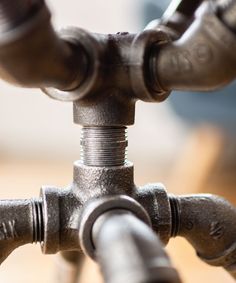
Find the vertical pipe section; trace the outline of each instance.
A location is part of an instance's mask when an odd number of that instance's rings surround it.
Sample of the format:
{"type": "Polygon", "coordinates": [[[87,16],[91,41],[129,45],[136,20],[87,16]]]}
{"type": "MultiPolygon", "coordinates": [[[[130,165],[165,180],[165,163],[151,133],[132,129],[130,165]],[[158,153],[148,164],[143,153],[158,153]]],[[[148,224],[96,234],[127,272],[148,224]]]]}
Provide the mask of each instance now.
{"type": "Polygon", "coordinates": [[[126,127],[82,127],[81,143],[81,159],[84,165],[89,166],[107,167],[120,166],[124,165],[126,163],[128,139],[127,138],[127,131],[126,127]]]}
{"type": "Polygon", "coordinates": [[[180,283],[180,279],[176,271],[171,265],[170,261],[162,246],[160,241],[149,227],[133,215],[124,210],[115,210],[106,213],[98,218],[94,225],[93,232],[93,239],[96,250],[96,256],[99,263],[106,283],[118,283],[122,282],[137,283],[180,283]]]}

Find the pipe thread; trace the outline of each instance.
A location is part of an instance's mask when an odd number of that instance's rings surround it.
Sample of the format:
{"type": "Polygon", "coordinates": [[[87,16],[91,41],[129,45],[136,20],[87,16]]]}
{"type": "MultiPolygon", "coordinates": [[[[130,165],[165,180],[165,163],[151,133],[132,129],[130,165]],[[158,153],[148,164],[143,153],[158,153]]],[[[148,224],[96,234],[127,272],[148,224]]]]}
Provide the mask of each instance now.
{"type": "Polygon", "coordinates": [[[127,153],[127,147],[128,143],[127,138],[127,131],[126,127],[85,127],[82,129],[81,142],[81,159],[83,164],[87,166],[110,167],[117,166],[121,166],[126,163],[127,153]]]}
{"type": "Polygon", "coordinates": [[[43,201],[34,199],[32,200],[33,214],[33,242],[36,243],[40,242],[39,243],[43,242],[44,238],[44,226],[43,215],[42,202],[43,201]]]}
{"type": "Polygon", "coordinates": [[[171,210],[171,216],[172,220],[171,229],[171,237],[175,237],[178,236],[180,227],[180,214],[179,201],[177,197],[173,195],[169,195],[169,199],[171,210]]]}

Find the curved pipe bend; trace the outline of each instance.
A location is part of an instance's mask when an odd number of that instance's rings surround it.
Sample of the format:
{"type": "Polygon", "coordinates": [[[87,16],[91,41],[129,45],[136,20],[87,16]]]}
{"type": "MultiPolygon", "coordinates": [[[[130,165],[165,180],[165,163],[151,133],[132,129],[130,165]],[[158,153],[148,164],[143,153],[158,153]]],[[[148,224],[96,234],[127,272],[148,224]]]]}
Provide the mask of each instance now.
{"type": "Polygon", "coordinates": [[[214,12],[214,7],[209,3],[203,3],[196,14],[196,19],[180,39],[164,46],[161,48],[154,48],[151,61],[153,72],[153,76],[158,80],[160,85],[167,91],[173,90],[194,91],[207,91],[214,90],[227,84],[236,78],[236,35],[226,27],[214,12]]]}
{"type": "Polygon", "coordinates": [[[16,0],[12,1],[4,0],[0,2],[0,77],[8,82],[25,87],[35,87],[40,88],[49,87],[53,87],[64,90],[70,90],[79,86],[83,79],[86,71],[86,57],[85,53],[80,45],[69,43],[59,37],[54,30],[50,21],[50,13],[43,0],[36,0],[32,1],[24,0],[16,0]]]}
{"type": "Polygon", "coordinates": [[[232,273],[235,269],[235,279],[236,271],[236,208],[223,198],[214,195],[202,194],[197,195],[181,196],[174,199],[170,198],[172,205],[172,212],[173,210],[177,220],[175,224],[179,226],[174,229],[176,231],[176,235],[186,238],[190,244],[194,247],[199,257],[209,264],[216,266],[222,266],[232,273]]]}

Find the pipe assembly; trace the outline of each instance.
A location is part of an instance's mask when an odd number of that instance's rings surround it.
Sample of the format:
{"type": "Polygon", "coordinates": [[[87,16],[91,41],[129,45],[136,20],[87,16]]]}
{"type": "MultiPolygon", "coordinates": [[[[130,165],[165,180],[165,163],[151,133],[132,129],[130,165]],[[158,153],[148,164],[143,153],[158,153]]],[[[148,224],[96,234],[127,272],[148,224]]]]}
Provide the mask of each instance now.
{"type": "Polygon", "coordinates": [[[154,22],[139,34],[119,33],[110,35],[96,34],[77,28],[64,29],[59,35],[54,30],[50,22],[50,13],[44,1],[2,0],[0,4],[0,75],[2,79],[21,86],[41,88],[44,93],[57,100],[73,102],[74,123],[82,125],[81,145],[81,160],[75,162],[73,180],[69,186],[63,189],[52,187],[42,187],[39,199],[27,200],[0,200],[0,264],[4,261],[15,248],[34,242],[40,242],[43,253],[52,254],[60,253],[62,264],[67,266],[67,272],[57,280],[61,283],[77,283],[84,253],[99,263],[105,282],[110,283],[128,282],[133,283],[180,283],[181,279],[164,249],[171,237],[181,236],[187,239],[202,260],[214,266],[223,266],[236,280],[236,208],[222,198],[212,195],[203,195],[175,196],[168,194],[162,184],[152,184],[142,187],[135,186],[133,164],[127,160],[127,126],[134,124],[136,101],[162,102],[169,96],[172,90],[195,90],[204,91],[216,89],[236,79],[236,44],[235,1],[174,1],[162,19],[154,22]],[[208,209],[207,217],[201,212],[208,209]]]}

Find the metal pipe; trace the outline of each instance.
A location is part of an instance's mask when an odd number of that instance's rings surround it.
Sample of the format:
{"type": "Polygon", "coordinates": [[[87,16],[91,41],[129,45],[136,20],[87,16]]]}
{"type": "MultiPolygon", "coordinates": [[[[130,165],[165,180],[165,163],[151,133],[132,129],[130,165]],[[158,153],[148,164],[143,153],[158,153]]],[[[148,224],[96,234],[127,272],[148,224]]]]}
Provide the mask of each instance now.
{"type": "Polygon", "coordinates": [[[161,20],[161,24],[162,24],[173,30],[179,34],[180,35],[182,35],[187,29],[192,22],[194,17],[195,12],[203,0],[191,0],[193,1],[185,0],[175,0],[171,2],[169,6],[165,12],[161,20]]]}
{"type": "Polygon", "coordinates": [[[236,55],[235,51],[236,45],[236,35],[229,30],[216,15],[214,10],[215,6],[211,3],[204,3],[199,10],[196,20],[193,23],[180,39],[168,44],[154,48],[150,57],[150,68],[152,71],[152,76],[156,78],[158,85],[161,85],[163,89],[168,90],[201,91],[207,91],[214,90],[227,84],[236,78],[236,55]]]}
{"type": "Polygon", "coordinates": [[[19,0],[10,1],[6,0],[0,0],[0,77],[11,83],[26,87],[35,87],[39,88],[48,87],[53,87],[65,90],[70,90],[75,88],[80,85],[84,78],[87,67],[86,55],[82,47],[76,42],[72,43],[62,39],[55,33],[50,21],[50,13],[43,0],[33,0],[35,1],[19,0]]]}
{"type": "Polygon", "coordinates": [[[92,234],[94,243],[96,250],[96,256],[99,263],[106,282],[111,283],[129,282],[130,283],[180,283],[180,279],[176,271],[171,265],[169,258],[164,250],[160,241],[149,227],[136,217],[127,211],[125,210],[114,210],[104,214],[98,218],[94,225],[92,234]]]}
{"type": "Polygon", "coordinates": [[[204,194],[200,194],[198,195],[192,195],[176,197],[170,197],[171,208],[172,212],[172,236],[181,236],[187,239],[194,248],[201,259],[211,265],[224,267],[236,280],[236,208],[228,202],[222,198],[217,196],[204,194]]]}
{"type": "Polygon", "coordinates": [[[161,29],[168,33],[170,37],[174,40],[178,39],[188,28],[193,21],[195,12],[199,6],[202,2],[202,0],[191,0],[193,1],[185,0],[172,0],[169,5],[167,9],[163,15],[162,18],[154,20],[149,23],[145,29],[161,29]]]}
{"type": "Polygon", "coordinates": [[[43,224],[42,205],[40,200],[1,200],[0,203],[0,264],[9,256],[12,251],[21,246],[26,244],[35,242],[35,243],[43,241],[43,224]]]}

